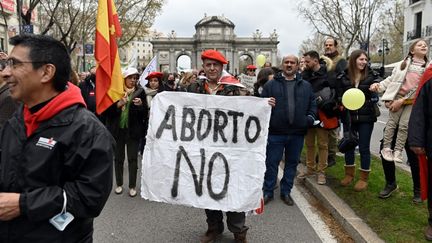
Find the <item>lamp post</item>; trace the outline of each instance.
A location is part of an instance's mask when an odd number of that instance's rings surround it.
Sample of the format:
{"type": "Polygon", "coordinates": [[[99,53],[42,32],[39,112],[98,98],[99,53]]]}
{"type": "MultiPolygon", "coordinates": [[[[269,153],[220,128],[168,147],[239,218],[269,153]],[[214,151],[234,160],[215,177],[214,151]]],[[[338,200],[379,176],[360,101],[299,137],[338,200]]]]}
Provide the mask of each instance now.
{"type": "Polygon", "coordinates": [[[379,48],[378,53],[381,57],[382,54],[382,65],[380,69],[381,75],[383,78],[385,74],[385,56],[388,55],[388,54],[390,50],[388,47],[388,41],[386,39],[382,39],[382,49],[380,49],[379,48]]]}

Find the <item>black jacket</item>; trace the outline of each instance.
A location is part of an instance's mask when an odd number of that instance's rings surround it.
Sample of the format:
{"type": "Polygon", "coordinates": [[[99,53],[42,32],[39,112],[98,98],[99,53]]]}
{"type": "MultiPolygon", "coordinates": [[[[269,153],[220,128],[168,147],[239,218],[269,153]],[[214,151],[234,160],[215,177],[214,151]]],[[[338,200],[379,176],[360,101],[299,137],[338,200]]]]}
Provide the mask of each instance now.
{"type": "MultiPolygon", "coordinates": [[[[131,101],[135,98],[140,98],[143,105],[137,106],[132,102],[129,108],[128,129],[128,134],[130,138],[137,139],[144,137],[146,131],[148,116],[148,108],[146,96],[144,89],[140,87],[138,87],[131,96],[131,101]]],[[[120,131],[120,120],[122,109],[117,107],[117,101],[107,109],[103,114],[108,130],[110,131],[114,138],[117,138],[120,131]]]]}
{"type": "Polygon", "coordinates": [[[100,121],[86,109],[79,105],[74,105],[61,111],[52,118],[42,123],[33,134],[27,137],[23,117],[22,108],[8,121],[0,134],[1,153],[0,170],[0,192],[13,192],[20,193],[20,216],[10,221],[0,221],[0,242],[4,243],[73,242],[91,242],[93,230],[93,218],[99,215],[104,206],[112,188],[113,140],[111,136],[100,121]],[[63,205],[63,188],[67,195],[67,209],[75,218],[62,233],[49,223],[49,219],[61,212],[63,205]]]}
{"type": "Polygon", "coordinates": [[[95,83],[96,85],[95,79],[95,75],[93,74],[87,77],[86,77],[84,81],[79,84],[79,88],[81,89],[81,93],[83,97],[88,109],[95,114],[96,110],[96,97],[95,92],[96,94],[96,90],[95,83]]]}
{"type": "Polygon", "coordinates": [[[426,149],[429,162],[431,161],[432,151],[432,91],[432,80],[428,80],[421,89],[419,93],[415,103],[413,106],[409,122],[408,131],[408,144],[413,147],[422,147],[426,149]]]}
{"type": "Polygon", "coordinates": [[[275,79],[269,81],[264,85],[261,97],[274,97],[276,100],[276,105],[272,108],[269,133],[275,135],[291,134],[300,135],[306,134],[308,127],[311,126],[316,117],[317,109],[311,85],[309,82],[303,80],[300,75],[296,75],[294,88],[295,96],[295,114],[293,123],[289,125],[288,110],[287,83],[286,79],[282,76],[282,73],[278,73],[274,78],[275,79]]]}
{"type": "MultiPolygon", "coordinates": [[[[362,122],[376,122],[377,120],[375,114],[375,110],[374,105],[378,102],[378,98],[377,94],[369,90],[370,85],[379,81],[379,77],[377,73],[371,70],[369,70],[368,74],[364,80],[360,80],[358,87],[365,95],[365,102],[363,106],[358,110],[350,111],[349,112],[351,118],[351,122],[355,123],[362,122]]],[[[339,74],[337,78],[338,88],[337,95],[338,93],[338,99],[340,102],[345,91],[351,88],[354,88],[354,86],[349,78],[346,69],[346,71],[339,74]]]]}
{"type": "Polygon", "coordinates": [[[313,91],[315,94],[319,91],[326,87],[329,87],[330,85],[328,81],[326,66],[324,65],[320,65],[320,69],[318,71],[308,70],[304,70],[301,75],[304,80],[309,82],[311,84],[313,91]]]}

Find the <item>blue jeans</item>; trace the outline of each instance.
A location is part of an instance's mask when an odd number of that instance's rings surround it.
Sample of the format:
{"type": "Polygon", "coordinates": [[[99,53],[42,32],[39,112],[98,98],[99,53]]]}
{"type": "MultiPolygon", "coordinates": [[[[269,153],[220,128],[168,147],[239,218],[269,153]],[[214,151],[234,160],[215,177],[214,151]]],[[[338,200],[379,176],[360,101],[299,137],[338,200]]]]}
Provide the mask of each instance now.
{"type": "Polygon", "coordinates": [[[266,154],[266,169],[263,189],[265,196],[273,197],[273,190],[275,186],[277,178],[279,164],[282,158],[282,155],[285,150],[285,161],[284,174],[280,184],[281,196],[289,195],[293,186],[294,178],[295,177],[298,163],[304,142],[304,135],[269,135],[268,140],[266,154]]]}
{"type": "MultiPolygon", "coordinates": [[[[370,153],[370,143],[372,132],[374,127],[374,123],[372,122],[368,122],[366,123],[353,123],[351,124],[352,130],[357,132],[358,133],[359,141],[359,147],[361,166],[360,166],[362,170],[364,170],[369,171],[370,169],[371,158],[370,153]]],[[[355,163],[355,157],[354,150],[350,151],[345,152],[345,161],[346,165],[354,165],[355,163]]]]}

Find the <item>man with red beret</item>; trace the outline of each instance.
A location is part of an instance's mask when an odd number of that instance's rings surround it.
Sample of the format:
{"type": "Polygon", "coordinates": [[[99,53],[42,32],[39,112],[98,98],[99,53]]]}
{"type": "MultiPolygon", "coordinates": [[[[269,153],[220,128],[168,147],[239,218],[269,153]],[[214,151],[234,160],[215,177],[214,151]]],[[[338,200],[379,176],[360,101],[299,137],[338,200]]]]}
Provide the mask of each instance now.
{"type": "MultiPolygon", "coordinates": [[[[190,84],[198,87],[192,87],[192,92],[214,95],[240,95],[243,88],[238,83],[226,76],[223,76],[223,65],[228,63],[224,56],[219,52],[215,50],[207,50],[202,53],[201,57],[203,62],[203,69],[208,79],[200,83],[190,84]]],[[[201,238],[201,242],[211,242],[224,232],[223,212],[219,210],[212,210],[206,209],[205,212],[206,212],[208,228],[207,232],[201,238]]],[[[233,232],[236,242],[246,242],[246,233],[248,228],[245,224],[245,212],[226,212],[228,229],[233,232]]]]}
{"type": "Polygon", "coordinates": [[[247,75],[250,76],[256,76],[255,72],[257,68],[256,66],[252,65],[248,65],[247,68],[247,75]]]}

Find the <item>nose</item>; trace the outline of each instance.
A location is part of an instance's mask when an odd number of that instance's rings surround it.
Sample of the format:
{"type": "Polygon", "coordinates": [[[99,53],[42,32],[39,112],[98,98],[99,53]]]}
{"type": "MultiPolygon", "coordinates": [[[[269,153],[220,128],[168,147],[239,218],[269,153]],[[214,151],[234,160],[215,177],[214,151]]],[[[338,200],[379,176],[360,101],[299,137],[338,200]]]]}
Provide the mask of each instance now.
{"type": "Polygon", "coordinates": [[[11,76],[11,67],[9,65],[5,65],[7,66],[1,71],[0,70],[0,74],[5,80],[11,76]]]}

